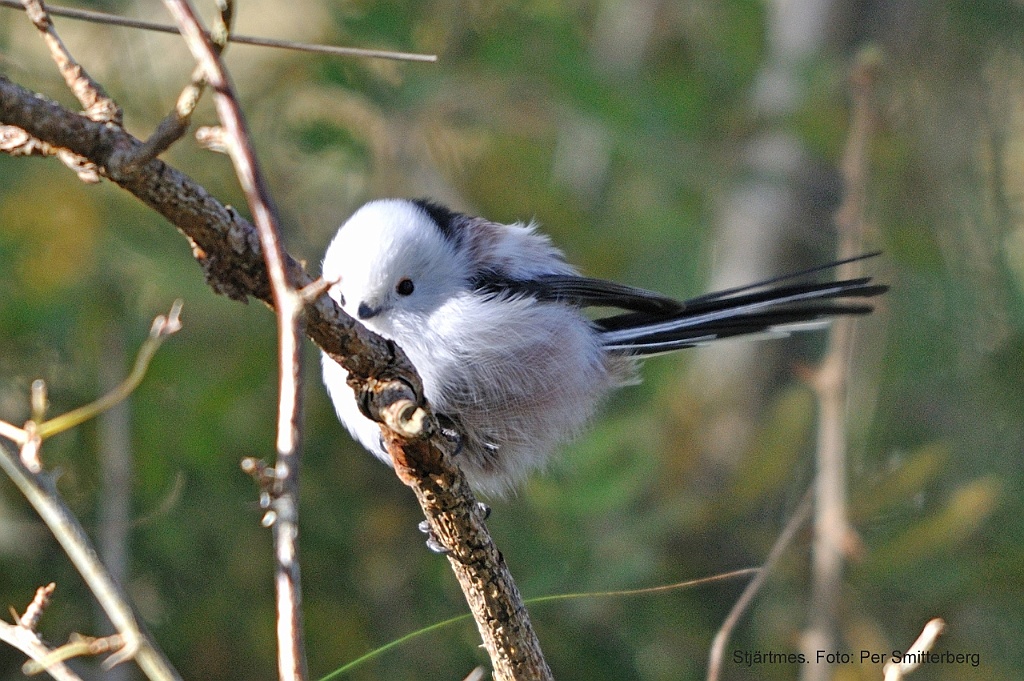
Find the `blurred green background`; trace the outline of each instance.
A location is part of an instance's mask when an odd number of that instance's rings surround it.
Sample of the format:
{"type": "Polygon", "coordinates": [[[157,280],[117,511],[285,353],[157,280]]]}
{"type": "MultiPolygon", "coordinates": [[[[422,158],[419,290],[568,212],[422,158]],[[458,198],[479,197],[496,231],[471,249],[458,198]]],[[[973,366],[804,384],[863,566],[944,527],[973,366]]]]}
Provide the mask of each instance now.
{"type": "MultiPolygon", "coordinates": [[[[861,319],[850,365],[850,513],[861,544],[846,572],[839,613],[841,649],[905,650],[929,618],[941,615],[949,626],[936,649],[981,654],[981,666],[932,665],[911,679],[1017,679],[1024,676],[1024,537],[1021,452],[1024,441],[1024,225],[1021,221],[1024,151],[1024,6],[1012,0],[764,3],[751,0],[533,1],[262,2],[241,2],[238,33],[439,54],[437,65],[331,58],[236,45],[226,52],[284,222],[287,247],[315,272],[332,231],[363,201],[382,196],[430,196],[499,221],[535,218],[584,272],[683,296],[828,260],[837,248],[832,216],[842,197],[837,171],[850,124],[849,69],[856,53],[869,44],[882,55],[873,103],[866,246],[886,251],[864,267],[893,288],[872,317],[861,319]]],[[[112,184],[85,186],[55,160],[0,158],[0,419],[23,423],[31,380],[46,379],[54,415],[94,399],[122,376],[155,316],[183,297],[185,329],[166,343],[125,409],[48,441],[42,453],[70,504],[116,565],[157,639],[187,679],[272,679],[276,676],[270,544],[241,456],[272,456],[276,374],[273,317],[261,304],[242,305],[212,294],[176,230],[112,184]],[[129,474],[101,472],[127,459],[129,474]]],[[[697,350],[647,362],[643,385],[619,392],[587,434],[511,500],[494,500],[490,526],[525,596],[652,586],[759,564],[812,479],[815,406],[799,372],[822,356],[823,334],[697,350]]],[[[309,664],[313,679],[405,633],[466,610],[447,563],[424,549],[414,498],[388,470],[349,442],[319,384],[318,352],[306,344],[306,437],[301,538],[309,664]]],[[[711,639],[743,586],[734,582],[643,597],[586,599],[535,606],[530,614],[558,679],[703,679],[711,639]]],[[[128,130],[145,137],[172,104],[193,67],[180,41],[170,36],[56,20],[72,52],[125,108],[128,130]]],[[[0,603],[22,610],[38,585],[56,580],[58,591],[40,629],[52,641],[105,628],[89,594],[37,517],[6,479],[0,481],[0,603]]],[[[809,533],[804,531],[734,633],[731,650],[798,652],[809,606],[809,533]]],[[[352,679],[460,679],[485,659],[472,623],[409,642],[351,674],[352,679]]],[[[74,104],[23,14],[0,8],[0,72],[67,105],[74,104]]],[[[225,202],[245,208],[228,162],[185,139],[164,156],[225,202]]],[[[793,679],[797,665],[745,666],[726,660],[725,679],[793,679]]],[[[159,3],[109,0],[80,5],[166,21],[159,3]]],[[[880,666],[853,664],[833,668],[836,679],[881,679],[880,666]]],[[[0,645],[0,678],[20,678],[21,655],[0,645]]],[[[195,120],[215,122],[208,97],[195,120]]]]}

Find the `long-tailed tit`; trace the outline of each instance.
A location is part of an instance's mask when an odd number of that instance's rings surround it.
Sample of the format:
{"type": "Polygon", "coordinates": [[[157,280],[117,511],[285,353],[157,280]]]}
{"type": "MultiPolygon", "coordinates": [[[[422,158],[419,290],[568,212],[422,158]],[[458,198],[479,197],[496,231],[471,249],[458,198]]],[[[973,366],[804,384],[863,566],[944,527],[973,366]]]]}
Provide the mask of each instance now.
{"type": "MultiPolygon", "coordinates": [[[[323,277],[336,282],[328,292],[345,310],[371,330],[398,343],[420,374],[425,395],[442,424],[459,435],[457,462],[474,489],[499,496],[546,462],[554,449],[580,432],[606,395],[614,389],[637,381],[638,359],[729,337],[799,330],[836,315],[867,313],[872,307],[847,299],[873,297],[886,289],[863,278],[829,282],[810,281],[810,274],[835,265],[702,296],[683,302],[637,288],[580,276],[534,224],[500,224],[454,212],[432,202],[399,199],[374,201],[361,207],[340,229],[324,255],[323,277]],[[618,308],[624,312],[592,320],[584,315],[586,307],[618,308]]],[[[392,461],[382,445],[380,426],[361,413],[344,369],[324,354],[322,375],[339,417],[355,439],[385,463],[392,461]]]]}

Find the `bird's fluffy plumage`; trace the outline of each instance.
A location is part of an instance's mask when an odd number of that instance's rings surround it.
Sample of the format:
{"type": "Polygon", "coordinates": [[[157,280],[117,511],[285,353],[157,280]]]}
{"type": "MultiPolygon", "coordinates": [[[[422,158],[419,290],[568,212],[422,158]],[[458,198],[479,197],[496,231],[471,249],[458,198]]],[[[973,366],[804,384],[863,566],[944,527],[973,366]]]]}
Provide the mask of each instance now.
{"type": "MultiPolygon", "coordinates": [[[[555,246],[531,224],[500,224],[454,212],[427,201],[383,200],[365,204],[341,227],[324,256],[323,276],[336,283],[329,293],[353,317],[403,348],[422,378],[425,394],[437,414],[452,424],[462,437],[457,462],[474,488],[489,494],[504,494],[532,470],[543,466],[555,447],[579,433],[610,390],[634,381],[637,358],[726,337],[783,330],[838,314],[867,312],[869,307],[840,300],[875,295],[885,289],[862,279],[840,282],[750,286],[681,302],[644,290],[580,276],[555,246]],[[582,314],[587,306],[618,307],[626,312],[594,321],[582,314]]],[[[379,426],[360,413],[344,369],[325,355],[323,359],[324,380],[341,421],[362,445],[388,464],[391,460],[381,444],[379,426]]]]}

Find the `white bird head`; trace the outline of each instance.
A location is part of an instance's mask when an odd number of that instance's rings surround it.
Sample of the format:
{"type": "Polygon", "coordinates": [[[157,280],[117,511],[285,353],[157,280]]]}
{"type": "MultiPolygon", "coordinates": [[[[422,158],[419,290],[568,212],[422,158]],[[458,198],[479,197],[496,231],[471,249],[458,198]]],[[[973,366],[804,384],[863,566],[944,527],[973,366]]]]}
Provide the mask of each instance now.
{"type": "Polygon", "coordinates": [[[453,242],[421,204],[405,200],[377,200],[364,205],[344,223],[326,251],[321,272],[325,279],[339,281],[328,292],[347,313],[377,332],[392,336],[395,321],[410,324],[427,315],[465,287],[467,264],[453,242]]]}

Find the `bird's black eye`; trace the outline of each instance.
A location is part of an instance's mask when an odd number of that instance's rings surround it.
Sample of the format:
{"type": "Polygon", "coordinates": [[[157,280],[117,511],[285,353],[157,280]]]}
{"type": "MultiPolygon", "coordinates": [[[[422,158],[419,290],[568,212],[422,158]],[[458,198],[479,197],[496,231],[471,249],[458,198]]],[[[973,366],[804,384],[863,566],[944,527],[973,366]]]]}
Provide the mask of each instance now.
{"type": "Polygon", "coordinates": [[[407,278],[403,278],[398,283],[395,290],[399,295],[406,296],[410,295],[414,292],[415,286],[411,279],[407,278]]]}

